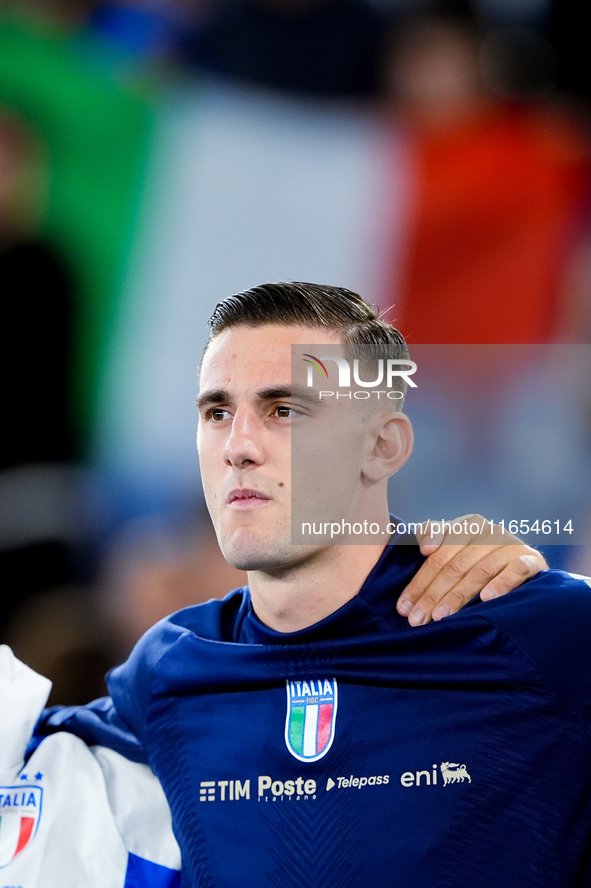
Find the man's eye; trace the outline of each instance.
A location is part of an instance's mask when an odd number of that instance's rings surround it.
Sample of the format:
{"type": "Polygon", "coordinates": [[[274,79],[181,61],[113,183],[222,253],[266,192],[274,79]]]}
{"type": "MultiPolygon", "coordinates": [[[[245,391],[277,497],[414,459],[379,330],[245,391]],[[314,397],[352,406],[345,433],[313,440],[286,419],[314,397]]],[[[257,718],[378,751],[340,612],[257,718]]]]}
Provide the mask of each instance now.
{"type": "Polygon", "coordinates": [[[296,411],[289,405],[277,405],[275,409],[276,415],[280,418],[292,419],[296,415],[296,411]]]}
{"type": "Polygon", "coordinates": [[[214,422],[220,422],[228,418],[229,412],[225,409],[221,408],[212,408],[207,412],[206,417],[210,420],[214,422]]]}

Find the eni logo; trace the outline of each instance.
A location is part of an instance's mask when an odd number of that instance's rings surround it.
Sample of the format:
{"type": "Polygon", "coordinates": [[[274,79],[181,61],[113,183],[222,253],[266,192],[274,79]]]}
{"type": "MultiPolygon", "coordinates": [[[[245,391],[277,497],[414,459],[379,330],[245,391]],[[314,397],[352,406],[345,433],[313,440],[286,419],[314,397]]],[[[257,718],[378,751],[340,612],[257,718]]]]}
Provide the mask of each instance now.
{"type": "Polygon", "coordinates": [[[471,783],[471,778],[464,764],[445,762],[443,762],[440,766],[442,777],[443,775],[444,786],[453,783],[463,782],[466,780],[471,783]]]}
{"type": "MultiPolygon", "coordinates": [[[[433,764],[431,770],[420,770],[413,772],[407,771],[402,774],[400,778],[400,782],[403,787],[438,786],[438,769],[436,764],[433,764]]],[[[456,783],[462,783],[467,780],[471,784],[471,777],[468,772],[465,764],[449,762],[444,762],[440,764],[439,769],[443,778],[443,786],[456,783]]]]}

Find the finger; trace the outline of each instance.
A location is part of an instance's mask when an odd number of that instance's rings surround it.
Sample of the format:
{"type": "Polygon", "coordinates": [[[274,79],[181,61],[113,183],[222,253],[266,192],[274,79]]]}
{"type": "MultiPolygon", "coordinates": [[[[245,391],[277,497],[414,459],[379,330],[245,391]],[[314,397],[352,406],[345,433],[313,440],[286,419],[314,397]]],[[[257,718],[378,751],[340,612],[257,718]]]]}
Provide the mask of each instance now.
{"type": "Polygon", "coordinates": [[[449,520],[437,521],[431,520],[423,522],[420,531],[415,533],[423,554],[427,554],[425,547],[446,544],[469,546],[475,544],[505,546],[510,545],[525,545],[521,539],[510,533],[504,526],[496,524],[479,514],[472,513],[449,520]]]}
{"type": "Polygon", "coordinates": [[[443,541],[443,535],[441,535],[441,539],[439,539],[435,536],[426,540],[420,544],[420,548],[421,554],[428,556],[436,551],[439,547],[443,541]]]}
{"type": "Polygon", "coordinates": [[[433,618],[437,620],[456,612],[478,594],[483,587],[489,586],[491,596],[513,589],[538,571],[543,566],[541,556],[534,550],[522,544],[518,546],[512,544],[504,547],[496,545],[474,545],[463,547],[443,546],[427,560],[421,569],[427,568],[425,577],[418,577],[421,583],[404,591],[401,597],[402,612],[413,626],[423,625],[433,618]],[[514,563],[513,569],[506,574],[498,587],[490,586],[490,581],[499,576],[509,563],[514,563]],[[408,607],[404,600],[409,592],[413,607],[408,607]],[[522,555],[533,559],[522,563],[518,558],[522,555]],[[434,564],[430,569],[429,560],[434,564]]]}
{"type": "Polygon", "coordinates": [[[439,547],[445,538],[445,534],[441,529],[441,522],[435,522],[430,520],[421,523],[421,530],[415,533],[422,555],[430,555],[439,547]]]}
{"type": "MultiPolygon", "coordinates": [[[[545,567],[545,562],[540,554],[525,546],[519,546],[519,554],[515,554],[517,547],[511,546],[508,554],[515,556],[507,563],[508,553],[501,548],[493,548],[467,572],[460,582],[442,597],[432,612],[432,620],[438,620],[456,612],[476,596],[483,587],[489,590],[483,600],[488,600],[511,591],[545,567]]],[[[418,607],[422,607],[421,601],[418,607]]]]}
{"type": "Polygon", "coordinates": [[[541,555],[504,529],[479,515],[472,513],[445,522],[425,521],[416,534],[422,553],[429,556],[408,586],[401,595],[397,605],[398,612],[408,617],[411,625],[422,625],[432,618],[439,619],[457,611],[475,596],[486,584],[487,596],[493,597],[511,590],[545,566],[541,555]],[[517,563],[496,585],[489,582],[501,574],[513,560],[517,563]],[[535,561],[521,563],[516,561],[522,555],[531,555],[535,561]]]}
{"type": "Polygon", "coordinates": [[[517,587],[540,571],[549,568],[541,553],[531,549],[531,553],[521,555],[512,561],[489,582],[485,585],[480,594],[482,600],[487,601],[503,595],[517,587]]]}
{"type": "MultiPolygon", "coordinates": [[[[422,625],[430,619],[434,608],[486,554],[498,547],[476,546],[446,546],[439,549],[429,557],[400,596],[398,607],[399,613],[408,617],[411,625],[422,625]]],[[[493,574],[486,576],[472,594],[472,597],[492,578],[493,574]]],[[[508,562],[506,556],[496,573],[508,562]]],[[[458,604],[461,608],[467,599],[458,604]]]]}
{"type": "MultiPolygon", "coordinates": [[[[432,619],[438,620],[455,613],[472,599],[477,596],[480,591],[507,568],[508,564],[514,564],[513,570],[507,578],[505,591],[510,591],[533,574],[530,568],[521,564],[519,555],[514,555],[514,546],[510,547],[482,547],[484,551],[481,558],[468,568],[459,581],[441,594],[441,588],[435,590],[439,597],[439,601],[432,611],[432,619]]],[[[527,547],[521,545],[520,552],[525,551],[527,547]]],[[[418,607],[422,607],[421,601],[418,607]]]]}
{"type": "Polygon", "coordinates": [[[432,554],[426,560],[403,591],[397,603],[398,612],[404,616],[408,616],[413,608],[432,584],[450,559],[461,551],[463,547],[450,545],[439,548],[432,554]]]}
{"type": "Polygon", "coordinates": [[[469,546],[474,544],[503,546],[512,544],[523,545],[522,541],[508,532],[501,525],[497,525],[478,514],[472,513],[449,520],[438,521],[428,520],[421,525],[421,530],[415,534],[419,543],[421,553],[425,555],[431,554],[442,544],[458,546],[469,546]]]}

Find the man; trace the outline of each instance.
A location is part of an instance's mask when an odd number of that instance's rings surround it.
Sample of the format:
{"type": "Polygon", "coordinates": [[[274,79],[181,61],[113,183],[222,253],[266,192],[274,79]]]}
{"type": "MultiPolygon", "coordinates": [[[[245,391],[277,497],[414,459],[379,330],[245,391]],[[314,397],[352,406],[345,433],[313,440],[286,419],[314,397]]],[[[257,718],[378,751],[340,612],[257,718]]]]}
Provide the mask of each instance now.
{"type": "MultiPolygon", "coordinates": [[[[344,346],[352,354],[366,342],[404,350],[403,340],[356,295],[341,289],[294,285],[267,285],[232,297],[217,307],[201,369],[199,449],[206,498],[223,553],[230,563],[249,572],[249,587],[218,601],[182,611],[152,629],[108,681],[112,698],[85,709],[50,714],[45,730],[68,730],[150,764],[166,793],[183,859],[183,884],[194,886],[374,885],[379,886],[583,886],[590,878],[587,844],[591,827],[590,667],[585,648],[591,605],[587,586],[562,574],[548,573],[507,598],[480,604],[446,620],[412,628],[396,609],[395,601],[424,560],[417,546],[398,539],[365,545],[292,544],[291,510],[301,491],[290,491],[292,424],[310,429],[302,438],[320,445],[306,454],[328,467],[335,448],[318,449],[337,416],[334,401],[327,410],[300,384],[292,393],[291,344],[344,346]]],[[[398,409],[373,406],[350,416],[349,453],[341,446],[336,495],[339,506],[387,528],[386,480],[411,454],[411,427],[398,409]]]]}

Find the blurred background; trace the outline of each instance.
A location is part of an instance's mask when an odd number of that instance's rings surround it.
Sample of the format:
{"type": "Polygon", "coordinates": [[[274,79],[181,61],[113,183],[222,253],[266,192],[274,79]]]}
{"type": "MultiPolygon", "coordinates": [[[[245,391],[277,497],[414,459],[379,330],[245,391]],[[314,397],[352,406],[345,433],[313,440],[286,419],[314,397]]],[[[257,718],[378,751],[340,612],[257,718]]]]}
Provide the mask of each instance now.
{"type": "Polygon", "coordinates": [[[547,547],[551,565],[591,573],[591,75],[582,5],[568,0],[54,0],[0,0],[0,285],[5,315],[2,356],[4,416],[0,471],[0,641],[55,683],[51,702],[80,703],[104,693],[103,675],[153,622],[173,610],[226,592],[245,580],[222,560],[204,510],[195,446],[196,369],[206,336],[206,322],[218,299],[267,280],[309,280],[357,289],[403,331],[411,346],[440,348],[424,361],[434,385],[407,407],[417,436],[417,453],[393,485],[392,509],[412,520],[480,512],[497,520],[552,518],[557,506],[574,521],[577,544],[547,547]],[[445,375],[447,345],[481,346],[482,361],[467,360],[460,378],[445,375]],[[520,360],[499,359],[492,346],[515,347],[520,360]]]}

